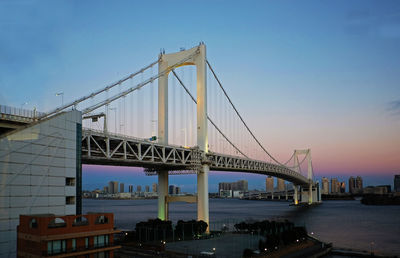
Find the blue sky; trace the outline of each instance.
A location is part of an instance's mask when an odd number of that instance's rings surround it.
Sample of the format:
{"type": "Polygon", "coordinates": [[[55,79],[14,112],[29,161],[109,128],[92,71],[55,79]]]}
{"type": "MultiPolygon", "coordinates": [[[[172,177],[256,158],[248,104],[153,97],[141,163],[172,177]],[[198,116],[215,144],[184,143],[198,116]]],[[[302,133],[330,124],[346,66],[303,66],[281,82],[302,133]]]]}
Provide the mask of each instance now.
{"type": "MultiPolygon", "coordinates": [[[[26,102],[25,108],[37,107],[41,111],[48,111],[61,103],[54,93],[64,91],[65,102],[73,100],[139,69],[156,59],[162,47],[167,53],[178,51],[180,47],[190,48],[202,41],[206,43],[208,57],[237,107],[265,146],[281,160],[287,159],[295,148],[311,148],[316,176],[339,176],[360,175],[373,178],[385,178],[389,184],[394,174],[400,173],[399,161],[400,145],[400,3],[396,1],[151,1],[4,1],[0,1],[0,104],[19,107],[26,102]]],[[[86,181],[91,182],[96,178],[87,176],[86,181]]],[[[257,189],[257,181],[250,183],[257,189]]]]}

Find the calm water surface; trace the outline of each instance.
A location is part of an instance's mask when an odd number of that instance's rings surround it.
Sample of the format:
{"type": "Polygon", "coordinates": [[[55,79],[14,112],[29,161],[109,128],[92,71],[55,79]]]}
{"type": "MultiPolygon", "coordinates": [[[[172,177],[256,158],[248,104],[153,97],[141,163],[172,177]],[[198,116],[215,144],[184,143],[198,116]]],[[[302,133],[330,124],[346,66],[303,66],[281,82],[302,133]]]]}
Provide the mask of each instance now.
{"type": "MultiPolygon", "coordinates": [[[[385,253],[400,255],[400,206],[366,206],[357,201],[326,201],[321,205],[309,207],[297,207],[291,206],[286,202],[255,201],[231,199],[210,199],[210,219],[211,229],[220,229],[223,224],[231,226],[235,223],[248,219],[260,220],[265,219],[287,219],[293,221],[298,225],[305,225],[307,230],[323,241],[332,242],[335,246],[366,250],[371,249],[385,253]]],[[[113,212],[116,226],[123,229],[134,229],[137,222],[157,217],[157,200],[103,200],[83,199],[83,212],[113,212]]],[[[180,219],[187,220],[196,219],[196,204],[172,203],[170,207],[170,219],[174,222],[180,219]]]]}

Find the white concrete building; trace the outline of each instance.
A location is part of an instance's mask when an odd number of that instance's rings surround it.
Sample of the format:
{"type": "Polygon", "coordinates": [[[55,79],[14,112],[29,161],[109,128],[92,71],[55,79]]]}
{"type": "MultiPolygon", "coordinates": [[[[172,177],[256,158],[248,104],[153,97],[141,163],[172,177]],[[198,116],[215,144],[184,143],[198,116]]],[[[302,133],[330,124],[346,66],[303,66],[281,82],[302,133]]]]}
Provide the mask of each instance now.
{"type": "Polygon", "coordinates": [[[50,213],[58,215],[66,215],[79,213],[81,208],[80,188],[81,180],[81,129],[81,112],[76,111],[65,112],[43,121],[30,124],[22,128],[4,135],[0,139],[0,257],[15,257],[17,237],[16,229],[19,221],[19,214],[37,214],[50,213]]]}

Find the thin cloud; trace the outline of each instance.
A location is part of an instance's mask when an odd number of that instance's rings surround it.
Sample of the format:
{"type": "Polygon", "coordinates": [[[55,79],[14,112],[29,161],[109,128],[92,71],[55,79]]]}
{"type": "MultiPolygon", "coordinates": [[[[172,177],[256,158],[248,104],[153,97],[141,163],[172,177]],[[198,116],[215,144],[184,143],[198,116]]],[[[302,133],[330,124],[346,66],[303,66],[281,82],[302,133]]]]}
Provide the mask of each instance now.
{"type": "Polygon", "coordinates": [[[397,100],[389,102],[387,110],[391,113],[396,115],[400,115],[400,100],[397,100]]]}

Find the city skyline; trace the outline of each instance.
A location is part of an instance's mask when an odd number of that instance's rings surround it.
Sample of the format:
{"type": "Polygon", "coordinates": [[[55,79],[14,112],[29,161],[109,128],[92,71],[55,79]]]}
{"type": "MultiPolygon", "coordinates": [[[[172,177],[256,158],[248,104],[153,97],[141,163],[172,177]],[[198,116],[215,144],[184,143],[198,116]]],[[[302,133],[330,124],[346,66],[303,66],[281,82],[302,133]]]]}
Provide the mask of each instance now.
{"type": "MultiPolygon", "coordinates": [[[[158,3],[158,9],[151,3],[118,2],[110,6],[88,2],[78,7],[69,1],[47,2],[16,2],[1,2],[2,26],[8,26],[2,32],[1,42],[3,59],[0,63],[0,102],[7,105],[47,111],[63,102],[71,101],[83,94],[102,87],[140,68],[156,58],[162,47],[168,53],[195,46],[201,41],[207,43],[207,53],[227,90],[247,122],[270,152],[281,161],[288,159],[294,149],[311,148],[315,177],[348,177],[352,174],[371,178],[371,184],[381,184],[385,177],[389,183],[394,174],[399,174],[398,157],[400,150],[400,91],[398,78],[400,63],[398,5],[394,0],[381,3],[370,1],[342,2],[323,4],[315,0],[312,4],[270,2],[258,2],[251,6],[244,3],[233,3],[227,12],[224,3],[198,5],[194,3],[158,3]],[[207,14],[208,18],[197,21],[191,18],[193,11],[207,14]],[[177,26],[159,26],[167,21],[177,26]],[[62,98],[54,95],[62,91],[62,98]],[[181,23],[184,18],[191,23],[181,23]],[[180,16],[173,15],[178,9],[180,16]],[[220,12],[225,12],[222,20],[220,12]],[[109,13],[119,13],[115,17],[109,13]]],[[[84,166],[84,185],[97,180],[84,166]]],[[[110,169],[108,175],[118,174],[119,168],[102,167],[98,170],[110,169]]],[[[227,174],[227,181],[235,179],[237,174],[227,174]]],[[[213,175],[221,175],[211,173],[209,186],[213,187],[213,175]]]]}
{"type": "MultiPolygon", "coordinates": [[[[101,166],[89,165],[83,165],[83,190],[94,190],[97,188],[101,190],[109,181],[117,181],[120,183],[125,183],[125,188],[129,185],[133,185],[135,190],[138,185],[143,187],[147,185],[151,187],[153,183],[158,183],[157,176],[146,176],[142,168],[122,167],[113,167],[114,174],[108,173],[109,168],[101,166]],[[95,174],[97,177],[97,181],[93,180],[95,174]]],[[[262,175],[245,173],[231,172],[219,172],[211,171],[209,177],[209,192],[218,192],[218,184],[221,182],[230,182],[242,180],[248,181],[248,186],[249,190],[265,190],[265,180],[268,176],[262,175]]],[[[197,191],[197,180],[195,174],[190,174],[186,175],[171,175],[169,178],[169,184],[180,186],[183,192],[193,193],[197,191]]],[[[370,176],[362,176],[364,187],[370,186],[391,185],[393,190],[394,184],[393,182],[394,176],[388,176],[383,178],[378,176],[370,176]]],[[[341,176],[334,175],[330,176],[315,176],[319,181],[322,190],[322,178],[327,177],[329,180],[329,188],[330,186],[331,178],[337,178],[339,182],[346,182],[346,192],[348,192],[348,181],[351,176],[355,177],[359,176],[356,174],[351,174],[347,175],[341,176]]],[[[274,177],[274,186],[277,187],[277,181],[274,177]]]]}

